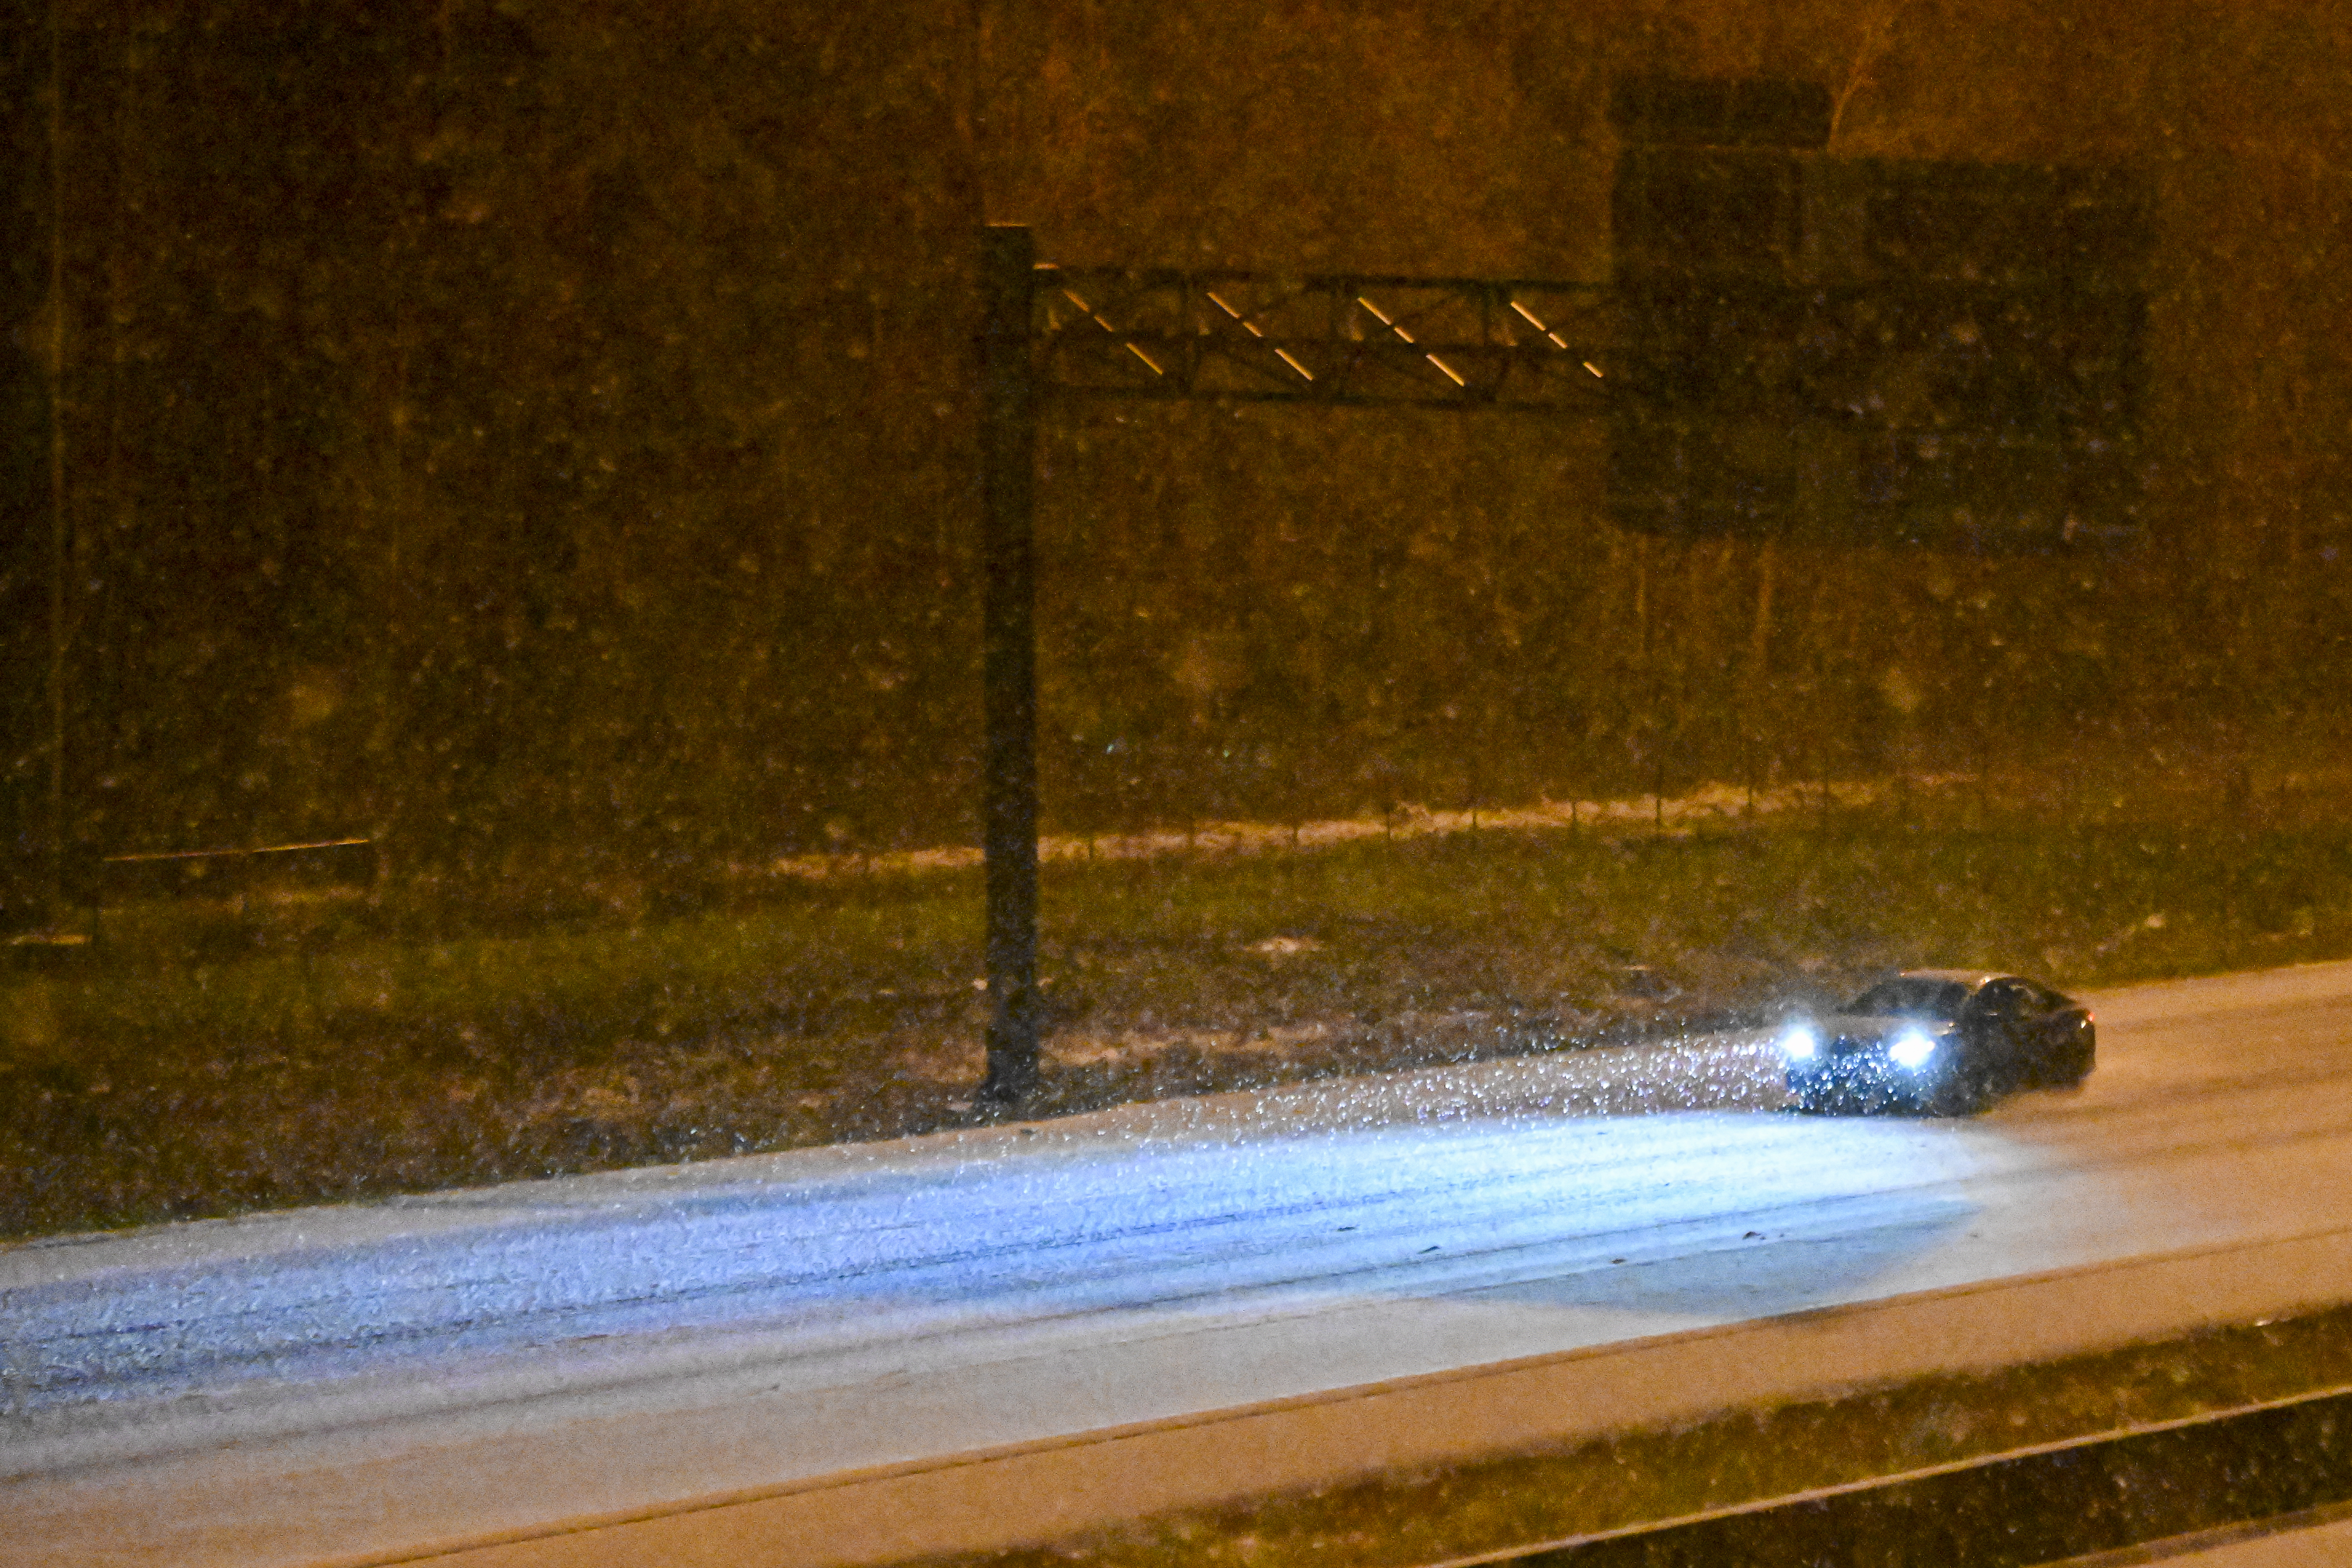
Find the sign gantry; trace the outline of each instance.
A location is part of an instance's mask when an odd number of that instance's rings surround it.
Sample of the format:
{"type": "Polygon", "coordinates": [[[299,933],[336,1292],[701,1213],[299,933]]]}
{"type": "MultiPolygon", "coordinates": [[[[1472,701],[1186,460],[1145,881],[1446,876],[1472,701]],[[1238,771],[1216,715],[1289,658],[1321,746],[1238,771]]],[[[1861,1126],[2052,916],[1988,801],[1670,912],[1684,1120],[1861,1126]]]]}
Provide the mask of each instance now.
{"type": "MultiPolygon", "coordinates": [[[[1503,410],[1606,421],[1605,510],[1620,526],[1641,531],[2004,552],[2127,542],[2137,537],[2144,381],[2146,201],[2136,182],[2114,172],[1852,162],[1746,146],[1635,146],[1622,157],[1612,210],[1618,257],[1611,283],[1041,265],[1027,228],[989,228],[983,261],[984,853],[987,879],[988,1100],[1017,1101],[1037,1078],[1035,704],[1032,510],[1037,411],[1046,397],[1503,410]]],[[[1739,108],[1711,88],[1693,103],[1739,108]]]]}

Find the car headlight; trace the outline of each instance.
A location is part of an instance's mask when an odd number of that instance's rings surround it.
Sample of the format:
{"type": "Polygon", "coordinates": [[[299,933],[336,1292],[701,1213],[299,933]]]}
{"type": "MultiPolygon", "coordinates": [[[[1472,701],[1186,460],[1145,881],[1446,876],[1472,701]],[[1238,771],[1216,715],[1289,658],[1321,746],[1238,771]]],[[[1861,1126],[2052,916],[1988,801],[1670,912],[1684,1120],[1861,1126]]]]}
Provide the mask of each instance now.
{"type": "Polygon", "coordinates": [[[1910,1030],[1898,1037],[1889,1047],[1888,1056],[1896,1064],[1907,1069],[1917,1069],[1931,1058],[1936,1048],[1935,1041],[1922,1031],[1910,1030]]]}
{"type": "Polygon", "coordinates": [[[1783,1032],[1778,1042],[1780,1050],[1789,1060],[1809,1060],[1816,1055],[1819,1047],[1819,1036],[1811,1025],[1803,1022],[1790,1024],[1783,1032]]]}

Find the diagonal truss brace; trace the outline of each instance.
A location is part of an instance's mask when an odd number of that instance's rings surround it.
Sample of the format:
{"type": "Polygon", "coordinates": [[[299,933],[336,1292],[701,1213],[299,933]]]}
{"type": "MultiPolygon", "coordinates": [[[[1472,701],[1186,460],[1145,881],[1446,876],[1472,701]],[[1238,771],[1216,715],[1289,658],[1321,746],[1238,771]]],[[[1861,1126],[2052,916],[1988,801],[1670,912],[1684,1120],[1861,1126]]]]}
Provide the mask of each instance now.
{"type": "Polygon", "coordinates": [[[1090,396],[1468,407],[1511,407],[1598,414],[1605,407],[1610,358],[1624,336],[1611,289],[1600,284],[1357,275],[1291,277],[1244,271],[1065,268],[1045,264],[1035,268],[1033,327],[1043,390],[1090,396]]]}

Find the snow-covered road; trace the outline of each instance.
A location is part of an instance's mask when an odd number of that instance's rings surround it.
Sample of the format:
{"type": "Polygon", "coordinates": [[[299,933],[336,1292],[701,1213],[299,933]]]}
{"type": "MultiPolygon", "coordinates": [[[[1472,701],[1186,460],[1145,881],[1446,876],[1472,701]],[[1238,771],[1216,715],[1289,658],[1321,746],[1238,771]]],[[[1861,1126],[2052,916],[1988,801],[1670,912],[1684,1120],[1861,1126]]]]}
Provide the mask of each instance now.
{"type": "Polygon", "coordinates": [[[2023,1096],[1971,1122],[1822,1120],[1782,1113],[1769,1046],[1752,1036],[1549,1057],[1149,1106],[1040,1124],[41,1243],[0,1250],[0,1563],[387,1562],[431,1542],[507,1542],[479,1562],[569,1561],[515,1553],[563,1521],[637,1516],[1054,1441],[1858,1303],[2169,1255],[2352,1231],[2352,963],[2136,988],[2097,997],[2103,1064],[2084,1090],[2023,1096]]]}

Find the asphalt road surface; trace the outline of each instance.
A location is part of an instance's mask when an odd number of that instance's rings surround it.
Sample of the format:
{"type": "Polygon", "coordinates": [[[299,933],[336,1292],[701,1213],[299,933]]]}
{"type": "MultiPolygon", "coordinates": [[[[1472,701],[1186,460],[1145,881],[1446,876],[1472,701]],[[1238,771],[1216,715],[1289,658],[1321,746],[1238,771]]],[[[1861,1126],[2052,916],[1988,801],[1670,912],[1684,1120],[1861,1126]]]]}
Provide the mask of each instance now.
{"type": "Polygon", "coordinates": [[[2084,1089],[2021,1095],[1970,1121],[1814,1119],[1782,1110],[1777,1061],[1762,1036],[1578,1053],[1122,1110],[1058,1121],[0,1248],[0,1563],[355,1563],[404,1559],[429,1543],[509,1542],[480,1562],[558,1562],[517,1548],[565,1521],[612,1519],[998,1450],[1598,1347],[2146,1258],[2352,1231],[2352,963],[2154,985],[2097,995],[2101,1065],[2084,1089]]]}

